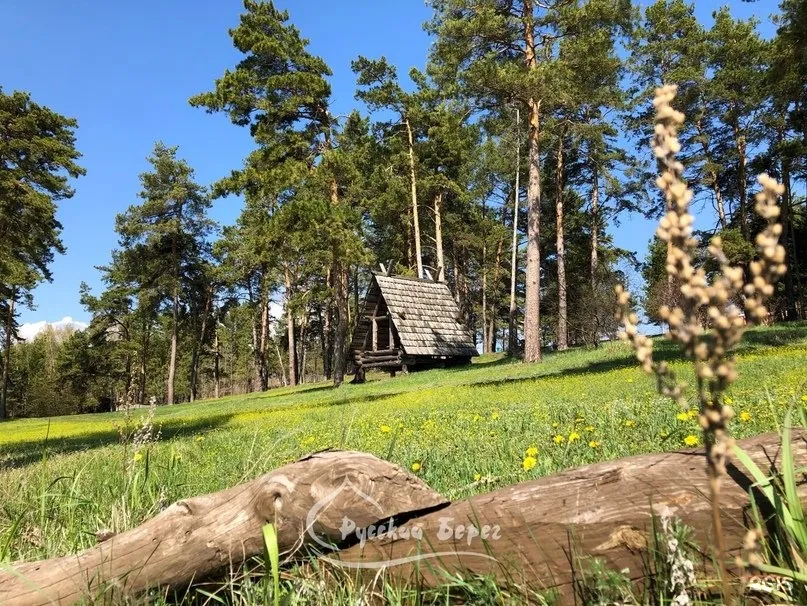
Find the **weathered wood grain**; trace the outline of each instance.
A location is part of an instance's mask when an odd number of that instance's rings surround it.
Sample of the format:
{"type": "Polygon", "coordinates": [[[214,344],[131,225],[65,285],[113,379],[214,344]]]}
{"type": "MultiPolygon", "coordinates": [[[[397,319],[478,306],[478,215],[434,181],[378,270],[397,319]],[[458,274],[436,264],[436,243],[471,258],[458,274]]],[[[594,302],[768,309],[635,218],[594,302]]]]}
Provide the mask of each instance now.
{"type": "Polygon", "coordinates": [[[445,505],[446,501],[421,481],[397,466],[364,453],[328,451],[315,454],[246,483],[220,492],[179,501],[139,527],[111,538],[82,553],[44,561],[18,564],[0,572],[0,603],[4,606],[36,606],[69,604],[97,595],[106,584],[113,583],[123,592],[137,593],[155,585],[181,587],[205,578],[263,552],[262,527],[268,522],[277,526],[279,547],[285,553],[294,552],[310,539],[306,527],[309,511],[326,496],[334,495],[334,501],[317,515],[313,530],[318,537],[339,541],[343,512],[348,511],[364,526],[393,515],[445,505]]]}
{"type": "MultiPolygon", "coordinates": [[[[494,575],[499,582],[560,591],[562,604],[573,602],[573,582],[587,565],[578,558],[586,554],[602,559],[612,571],[628,570],[632,579],[642,579],[648,553],[646,547],[652,528],[652,516],[669,515],[680,519],[694,530],[695,541],[703,550],[700,566],[708,568],[712,555],[711,512],[703,451],[699,449],[632,457],[579,468],[460,501],[444,509],[410,521],[406,529],[421,528],[422,538],[387,537],[357,545],[332,556],[348,567],[364,566],[368,579],[376,581],[379,568],[385,569],[381,578],[398,582],[436,586],[445,582],[444,571],[466,574],[494,575]],[[469,527],[480,533],[487,526],[487,541],[478,536],[468,539],[469,527]]],[[[721,502],[726,545],[735,554],[743,542],[749,500],[746,494],[752,481],[734,465],[723,487],[721,502]]],[[[779,453],[779,435],[769,434],[739,442],[764,471],[776,466],[779,453]]],[[[797,468],[807,466],[807,450],[803,433],[793,438],[797,468]]],[[[807,487],[802,483],[799,490],[804,499],[807,487]]]]}

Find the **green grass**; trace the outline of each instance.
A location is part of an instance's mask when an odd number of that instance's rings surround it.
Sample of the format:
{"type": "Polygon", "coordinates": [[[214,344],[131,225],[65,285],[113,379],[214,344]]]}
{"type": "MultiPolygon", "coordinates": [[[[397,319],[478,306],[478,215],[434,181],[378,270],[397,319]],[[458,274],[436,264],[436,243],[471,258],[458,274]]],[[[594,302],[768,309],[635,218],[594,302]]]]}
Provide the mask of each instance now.
{"type": "MultiPolygon", "coordinates": [[[[592,350],[578,350],[549,355],[542,364],[519,364],[495,355],[480,358],[470,368],[427,371],[391,379],[378,375],[363,385],[345,385],[337,390],[324,383],[157,409],[156,422],[162,427],[162,439],[138,452],[120,442],[116,426],[124,422],[121,413],[10,421],[0,425],[0,562],[53,556],[73,552],[94,544],[96,531],[103,528],[118,531],[137,525],[166,504],[188,496],[218,490],[257,476],[309,452],[330,447],[367,451],[407,467],[420,464],[419,476],[452,500],[583,464],[636,454],[681,448],[689,435],[701,438],[695,419],[678,419],[680,411],[655,393],[653,379],[640,373],[627,346],[614,343],[592,350]],[[525,472],[522,464],[527,448],[538,448],[535,467],[525,472]]],[[[738,355],[739,380],[729,393],[739,417],[731,427],[735,436],[744,437],[776,429],[787,408],[807,395],[807,323],[753,330],[746,335],[738,355]]],[[[691,373],[666,342],[656,341],[657,355],[669,360],[685,379],[691,373]]]]}

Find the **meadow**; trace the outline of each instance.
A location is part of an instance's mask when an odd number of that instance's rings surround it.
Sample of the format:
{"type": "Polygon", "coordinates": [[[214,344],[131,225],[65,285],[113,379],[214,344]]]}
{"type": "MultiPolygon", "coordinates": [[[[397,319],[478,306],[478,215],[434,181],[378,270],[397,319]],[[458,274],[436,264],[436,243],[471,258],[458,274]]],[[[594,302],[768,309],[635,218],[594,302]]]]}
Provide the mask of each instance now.
{"type": "MultiPolygon", "coordinates": [[[[122,413],[16,420],[0,424],[0,562],[56,556],[94,545],[97,531],[129,529],[177,499],[221,489],[246,480],[319,449],[336,448],[367,451],[408,468],[451,500],[580,465],[631,455],[700,445],[701,437],[694,413],[681,410],[656,394],[654,380],[640,371],[627,345],[607,342],[599,348],[548,354],[542,364],[521,364],[496,354],[479,358],[470,367],[418,372],[392,379],[376,374],[364,385],[311,384],[244,396],[157,408],[154,419],[160,438],[137,446],[119,436],[148,413],[138,409],[129,421],[122,413]]],[[[807,400],[807,323],[753,329],[747,332],[738,351],[739,379],[728,395],[737,413],[731,432],[739,438],[777,429],[787,407],[807,400]]],[[[656,339],[657,355],[670,361],[684,379],[692,372],[667,343],[656,339]]]]}

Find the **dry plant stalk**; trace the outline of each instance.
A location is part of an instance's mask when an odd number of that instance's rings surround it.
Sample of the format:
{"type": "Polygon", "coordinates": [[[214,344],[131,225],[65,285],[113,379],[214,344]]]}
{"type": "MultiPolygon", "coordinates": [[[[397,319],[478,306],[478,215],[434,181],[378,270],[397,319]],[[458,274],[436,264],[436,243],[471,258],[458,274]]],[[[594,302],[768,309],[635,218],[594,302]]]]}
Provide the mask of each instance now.
{"type": "MultiPolygon", "coordinates": [[[[783,228],[777,221],[780,209],[776,202],[784,188],[768,175],[761,175],[758,180],[763,189],[756,196],[756,212],[767,221],[766,229],[756,237],[759,259],[749,265],[751,281],[746,284],[743,268],[731,266],[723,251],[721,239],[714,236],[708,248],[709,254],[720,266],[720,273],[710,282],[703,267],[695,267],[693,260],[698,241],[693,235],[694,219],[689,210],[693,194],[682,178],[684,166],[675,158],[681,147],[676,133],[686,117],[671,106],[676,94],[676,86],[669,85],[657,89],[655,98],[656,122],[652,148],[663,170],[655,182],[665,195],[667,212],[660,222],[656,235],[668,244],[666,269],[670,282],[681,293],[681,304],[671,308],[663,306],[659,314],[670,327],[666,337],[679,344],[686,358],[693,361],[696,377],[699,414],[707,456],[714,530],[724,599],[731,600],[726,572],[719,503],[721,477],[725,475],[731,442],[727,426],[734,413],[730,406],[723,404],[723,393],[736,378],[733,350],[740,340],[746,321],[735,301],[743,300],[747,316],[754,322],[767,318],[766,299],[773,294],[775,281],[786,272],[784,248],[778,243],[783,228]],[[711,327],[711,334],[707,336],[702,321],[704,311],[711,327]]],[[[671,398],[683,408],[687,407],[685,392],[687,385],[679,381],[665,362],[653,362],[652,341],[637,331],[638,317],[631,309],[629,292],[617,286],[618,318],[625,328],[622,337],[631,343],[643,369],[657,377],[659,392],[671,398]]]]}

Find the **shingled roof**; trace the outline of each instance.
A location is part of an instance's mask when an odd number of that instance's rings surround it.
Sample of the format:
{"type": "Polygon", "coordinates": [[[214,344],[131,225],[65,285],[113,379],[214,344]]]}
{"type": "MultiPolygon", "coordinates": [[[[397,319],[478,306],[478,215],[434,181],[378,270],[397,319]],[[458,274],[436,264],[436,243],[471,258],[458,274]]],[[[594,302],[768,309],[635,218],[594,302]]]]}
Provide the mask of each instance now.
{"type": "Polygon", "coordinates": [[[459,308],[446,284],[423,279],[374,275],[365,300],[364,312],[356,328],[353,341],[353,349],[361,349],[374,307],[380,294],[390,313],[395,331],[404,354],[412,356],[436,356],[469,357],[478,355],[472,336],[461,320],[459,308]]]}

